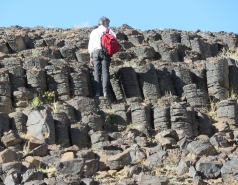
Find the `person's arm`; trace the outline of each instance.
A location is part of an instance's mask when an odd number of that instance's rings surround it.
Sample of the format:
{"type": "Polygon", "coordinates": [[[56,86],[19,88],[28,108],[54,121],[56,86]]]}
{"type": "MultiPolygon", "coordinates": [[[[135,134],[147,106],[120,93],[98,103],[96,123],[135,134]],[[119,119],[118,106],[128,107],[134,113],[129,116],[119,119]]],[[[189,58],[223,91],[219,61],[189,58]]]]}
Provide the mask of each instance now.
{"type": "Polygon", "coordinates": [[[109,33],[112,34],[116,39],[116,34],[110,29],[109,33]]]}
{"type": "Polygon", "coordinates": [[[93,32],[90,34],[88,48],[88,52],[90,53],[90,57],[91,56],[93,44],[92,42],[93,38],[92,39],[93,33],[93,32]]]}
{"type": "Polygon", "coordinates": [[[92,44],[93,40],[93,31],[90,35],[88,47],[88,51],[90,55],[90,65],[93,66],[93,59],[92,61],[93,58],[92,51],[93,53],[92,49],[93,51],[93,42],[92,44]]]}

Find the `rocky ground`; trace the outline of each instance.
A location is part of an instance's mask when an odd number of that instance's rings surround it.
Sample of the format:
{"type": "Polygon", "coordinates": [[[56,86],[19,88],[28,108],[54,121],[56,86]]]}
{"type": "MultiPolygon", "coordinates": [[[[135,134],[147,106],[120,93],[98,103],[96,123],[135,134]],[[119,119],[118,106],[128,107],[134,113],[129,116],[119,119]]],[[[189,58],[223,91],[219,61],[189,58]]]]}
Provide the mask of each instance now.
{"type": "Polygon", "coordinates": [[[117,35],[121,48],[120,52],[114,55],[110,68],[111,98],[94,98],[93,70],[89,63],[89,55],[87,51],[89,33],[96,27],[67,29],[38,27],[32,28],[16,26],[5,28],[0,28],[0,136],[1,140],[0,151],[0,183],[7,185],[19,184],[32,185],[60,185],[67,184],[94,185],[98,184],[109,185],[153,185],[192,184],[198,185],[207,184],[238,184],[238,151],[237,147],[238,133],[238,110],[237,106],[238,90],[238,34],[222,32],[217,33],[196,31],[192,32],[169,29],[140,31],[125,24],[118,28],[112,28],[117,35]]]}

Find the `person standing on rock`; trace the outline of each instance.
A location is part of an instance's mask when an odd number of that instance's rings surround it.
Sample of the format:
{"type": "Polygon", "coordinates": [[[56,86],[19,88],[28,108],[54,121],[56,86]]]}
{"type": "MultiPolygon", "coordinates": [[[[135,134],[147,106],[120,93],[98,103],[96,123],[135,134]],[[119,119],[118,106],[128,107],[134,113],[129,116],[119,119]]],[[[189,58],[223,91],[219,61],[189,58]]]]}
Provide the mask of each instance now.
{"type": "MultiPolygon", "coordinates": [[[[100,96],[101,88],[101,74],[103,78],[103,82],[102,84],[104,97],[108,97],[109,95],[109,87],[110,81],[109,72],[109,68],[111,60],[111,55],[106,55],[102,53],[101,40],[102,35],[106,32],[106,29],[110,27],[109,26],[110,20],[106,17],[102,16],[99,20],[98,24],[99,26],[91,32],[89,40],[88,49],[89,54],[90,52],[90,65],[95,67],[94,68],[94,79],[95,85],[96,97],[100,96]]],[[[116,35],[110,28],[109,30],[109,34],[113,35],[116,39],[116,35]]]]}

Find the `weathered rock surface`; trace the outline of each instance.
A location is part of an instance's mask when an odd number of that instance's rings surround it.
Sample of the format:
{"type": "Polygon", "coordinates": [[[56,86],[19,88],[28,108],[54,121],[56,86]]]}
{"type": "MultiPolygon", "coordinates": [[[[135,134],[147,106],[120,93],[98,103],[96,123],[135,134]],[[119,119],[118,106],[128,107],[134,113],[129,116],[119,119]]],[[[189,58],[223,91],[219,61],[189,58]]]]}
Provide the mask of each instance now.
{"type": "Polygon", "coordinates": [[[51,114],[48,110],[44,109],[42,110],[36,110],[32,112],[28,115],[28,119],[26,124],[27,126],[27,133],[28,135],[36,138],[44,142],[46,142],[50,144],[54,144],[55,142],[55,129],[54,122],[53,118],[51,114]]]}
{"type": "Polygon", "coordinates": [[[229,76],[228,63],[226,58],[209,58],[207,62],[206,61],[207,76],[207,80],[208,92],[210,96],[215,96],[213,97],[219,100],[224,100],[228,98],[229,94],[229,76]]]}
{"type": "Polygon", "coordinates": [[[234,33],[218,32],[184,31],[172,29],[157,30],[159,29],[140,31],[125,24],[117,28],[112,28],[117,36],[121,50],[113,56],[110,68],[110,98],[94,97],[95,91],[93,73],[93,69],[89,62],[89,54],[87,50],[90,32],[96,27],[75,28],[71,29],[14,26],[7,28],[0,27],[0,184],[132,184],[172,184],[176,181],[181,184],[221,184],[229,181],[229,184],[236,184],[238,180],[237,175],[237,143],[238,139],[237,124],[237,95],[238,91],[237,74],[238,70],[237,59],[238,35],[234,33]],[[227,57],[220,57],[226,52],[232,51],[234,55],[227,57]]]}
{"type": "Polygon", "coordinates": [[[213,145],[212,146],[209,140],[196,140],[198,141],[193,141],[188,144],[187,149],[192,153],[198,156],[202,156],[203,155],[207,156],[211,155],[215,155],[216,151],[213,145]]]}
{"type": "Polygon", "coordinates": [[[199,175],[200,175],[204,178],[208,179],[212,178],[213,179],[219,177],[221,172],[222,164],[217,161],[212,161],[201,159],[198,162],[197,160],[196,166],[196,170],[197,170],[199,175]]]}
{"type": "Polygon", "coordinates": [[[117,154],[113,156],[111,156],[107,159],[107,163],[110,169],[114,169],[116,170],[121,169],[126,165],[130,164],[131,160],[130,151],[128,150],[126,151],[125,151],[121,153],[117,154]]]}

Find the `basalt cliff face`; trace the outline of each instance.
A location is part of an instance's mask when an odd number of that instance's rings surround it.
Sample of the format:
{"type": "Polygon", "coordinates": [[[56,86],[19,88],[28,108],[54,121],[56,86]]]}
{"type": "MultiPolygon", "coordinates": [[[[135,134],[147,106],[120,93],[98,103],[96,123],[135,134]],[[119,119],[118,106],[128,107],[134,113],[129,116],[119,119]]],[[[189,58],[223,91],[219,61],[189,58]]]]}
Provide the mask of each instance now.
{"type": "Polygon", "coordinates": [[[7,28],[0,28],[0,136],[1,140],[0,151],[0,183],[8,185],[17,184],[37,185],[70,184],[109,184],[131,185],[138,184],[148,185],[169,184],[238,184],[238,151],[237,147],[238,131],[238,109],[237,105],[238,93],[238,34],[222,32],[217,33],[196,31],[195,32],[170,29],[141,31],[126,25],[116,28],[112,28],[115,33],[120,44],[120,52],[113,55],[110,70],[110,84],[111,92],[109,98],[99,97],[94,97],[93,69],[89,64],[89,55],[87,50],[89,35],[95,27],[66,29],[37,27],[33,28],[15,26],[7,28]]]}

